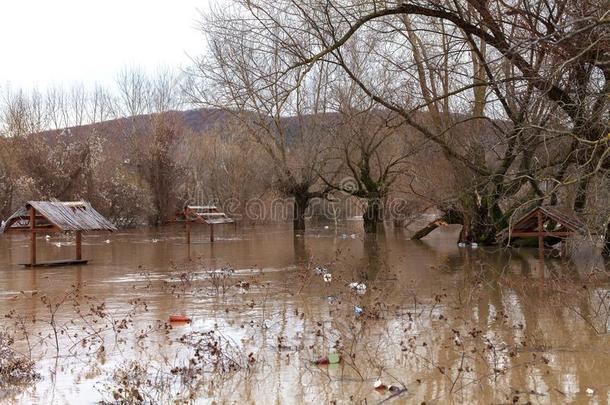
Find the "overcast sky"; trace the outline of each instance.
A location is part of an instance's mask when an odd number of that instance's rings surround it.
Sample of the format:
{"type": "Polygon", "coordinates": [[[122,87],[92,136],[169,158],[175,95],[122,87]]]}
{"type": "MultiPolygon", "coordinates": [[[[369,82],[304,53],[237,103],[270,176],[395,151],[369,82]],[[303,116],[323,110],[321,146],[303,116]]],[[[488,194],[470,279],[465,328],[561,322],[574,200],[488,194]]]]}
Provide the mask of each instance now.
{"type": "Polygon", "coordinates": [[[8,83],[13,88],[45,88],[50,85],[61,85],[68,86],[75,82],[90,85],[94,83],[107,84],[113,81],[118,71],[125,66],[139,66],[152,70],[161,65],[180,67],[188,63],[188,57],[201,53],[205,46],[202,34],[197,30],[198,10],[207,10],[213,0],[0,0],[0,87],[4,88],[8,83]]]}

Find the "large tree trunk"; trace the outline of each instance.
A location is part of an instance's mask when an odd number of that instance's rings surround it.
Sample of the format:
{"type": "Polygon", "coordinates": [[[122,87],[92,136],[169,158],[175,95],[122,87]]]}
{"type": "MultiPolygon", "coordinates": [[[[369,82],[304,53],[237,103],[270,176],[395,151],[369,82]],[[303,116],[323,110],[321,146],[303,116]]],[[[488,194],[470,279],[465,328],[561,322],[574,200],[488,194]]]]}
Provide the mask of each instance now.
{"type": "Polygon", "coordinates": [[[363,215],[364,225],[364,231],[368,234],[377,232],[379,222],[383,220],[383,209],[381,200],[378,198],[372,198],[367,200],[367,204],[366,209],[363,215]]]}
{"type": "Polygon", "coordinates": [[[413,240],[420,240],[439,227],[439,221],[435,220],[419,230],[410,238],[413,240]]]}
{"type": "Polygon", "coordinates": [[[604,247],[602,251],[602,254],[607,257],[610,257],[610,220],[606,225],[606,234],[604,237],[604,247]]]}
{"type": "Polygon", "coordinates": [[[305,222],[306,212],[308,205],[309,201],[309,197],[301,194],[294,195],[293,218],[293,231],[296,233],[303,233],[306,227],[305,222]]]}
{"type": "Polygon", "coordinates": [[[501,217],[501,210],[495,201],[490,202],[491,198],[485,195],[479,203],[476,198],[473,204],[466,209],[463,215],[463,227],[460,233],[459,242],[466,243],[471,243],[475,242],[479,244],[489,245],[495,243],[495,236],[500,229],[499,222],[499,217],[501,217]]]}
{"type": "Polygon", "coordinates": [[[573,208],[576,213],[581,213],[585,210],[587,203],[587,191],[589,182],[589,178],[583,178],[578,182],[573,208]]]}
{"type": "Polygon", "coordinates": [[[423,238],[433,231],[438,228],[441,223],[452,224],[463,224],[463,216],[461,212],[456,210],[453,206],[442,206],[438,208],[443,212],[443,216],[431,222],[427,225],[416,232],[410,239],[419,240],[423,238]]]}
{"type": "Polygon", "coordinates": [[[12,187],[6,191],[4,196],[0,196],[1,200],[0,201],[0,220],[2,220],[7,218],[13,213],[11,212],[12,206],[13,194],[12,187]]]}
{"type": "Polygon", "coordinates": [[[493,244],[496,234],[498,230],[493,223],[491,216],[485,212],[476,211],[470,215],[466,215],[462,230],[460,231],[459,242],[467,243],[471,243],[475,242],[479,244],[487,244],[485,245],[493,244]]]}
{"type": "Polygon", "coordinates": [[[294,252],[295,262],[299,264],[307,264],[309,257],[305,244],[305,238],[295,232],[293,235],[293,240],[294,252]]]}
{"type": "Polygon", "coordinates": [[[426,236],[437,228],[440,223],[444,222],[448,224],[460,224],[463,226],[459,236],[458,242],[466,243],[493,244],[495,241],[495,236],[501,229],[503,225],[500,220],[502,213],[500,208],[496,202],[489,203],[485,201],[495,201],[489,197],[484,197],[480,203],[475,199],[473,199],[474,204],[465,204],[459,208],[452,206],[438,207],[445,213],[442,217],[430,223],[416,232],[411,239],[419,240],[426,236]]]}

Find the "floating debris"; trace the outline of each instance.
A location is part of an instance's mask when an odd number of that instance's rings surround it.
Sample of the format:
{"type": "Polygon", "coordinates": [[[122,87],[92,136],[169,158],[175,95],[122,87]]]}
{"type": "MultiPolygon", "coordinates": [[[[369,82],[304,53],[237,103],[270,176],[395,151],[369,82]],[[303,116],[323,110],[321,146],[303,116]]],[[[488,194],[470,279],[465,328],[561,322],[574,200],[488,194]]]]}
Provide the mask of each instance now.
{"type": "Polygon", "coordinates": [[[108,239],[104,241],[104,243],[109,244],[112,242],[108,239]]]}
{"type": "Polygon", "coordinates": [[[401,387],[397,385],[391,384],[389,386],[384,383],[381,379],[379,379],[375,381],[374,385],[374,389],[378,391],[383,391],[387,390],[392,393],[395,394],[405,391],[407,390],[401,387]]]}
{"type": "Polygon", "coordinates": [[[458,245],[458,247],[462,248],[466,247],[466,243],[462,242],[459,242],[458,245]]]}
{"type": "Polygon", "coordinates": [[[329,229],[329,226],[327,225],[323,227],[325,228],[323,229],[329,229]]]}
{"type": "Polygon", "coordinates": [[[192,321],[191,318],[185,316],[177,315],[171,315],[169,318],[169,322],[172,323],[189,323],[192,321]]]}
{"type": "Polygon", "coordinates": [[[330,283],[332,280],[332,275],[329,273],[327,273],[323,275],[323,279],[326,283],[330,283]]]}
{"type": "Polygon", "coordinates": [[[327,300],[330,305],[334,305],[338,303],[339,303],[339,301],[337,297],[333,296],[329,296],[328,295],[327,300]]]}
{"type": "Polygon", "coordinates": [[[328,355],[329,363],[331,364],[335,364],[339,363],[341,359],[339,354],[335,353],[332,353],[328,355]]]}
{"type": "Polygon", "coordinates": [[[365,293],[367,288],[365,284],[363,283],[353,282],[348,285],[348,287],[351,289],[357,291],[355,292],[359,294],[363,294],[365,293]]]}
{"type": "Polygon", "coordinates": [[[478,243],[474,242],[470,244],[471,248],[478,248],[478,243]]]}
{"type": "Polygon", "coordinates": [[[387,389],[387,385],[385,384],[379,379],[374,382],[374,389],[376,390],[383,391],[387,389]]]}
{"type": "Polygon", "coordinates": [[[245,294],[249,291],[250,287],[250,283],[245,281],[241,281],[235,285],[238,287],[238,292],[241,294],[245,294]]]}
{"type": "Polygon", "coordinates": [[[159,239],[153,238],[152,241],[152,243],[158,243],[159,241],[159,239]]]}
{"type": "Polygon", "coordinates": [[[222,267],[219,271],[218,273],[223,276],[230,276],[235,273],[235,270],[231,267],[222,267]]]}
{"type": "Polygon", "coordinates": [[[341,359],[339,354],[335,353],[332,353],[327,356],[314,361],[314,364],[318,365],[337,364],[339,363],[341,359]]]}
{"type": "Polygon", "coordinates": [[[61,242],[57,242],[53,244],[57,247],[61,247],[62,245],[62,243],[61,242]]]}
{"type": "Polygon", "coordinates": [[[585,392],[586,392],[587,395],[592,395],[594,394],[594,390],[591,388],[587,388],[585,392]]]}
{"type": "Polygon", "coordinates": [[[364,311],[363,308],[362,308],[358,306],[354,306],[354,312],[356,316],[358,316],[362,315],[364,311]]]}
{"type": "Polygon", "coordinates": [[[314,274],[317,275],[323,275],[328,273],[328,271],[325,267],[319,266],[318,266],[314,268],[314,274]]]}

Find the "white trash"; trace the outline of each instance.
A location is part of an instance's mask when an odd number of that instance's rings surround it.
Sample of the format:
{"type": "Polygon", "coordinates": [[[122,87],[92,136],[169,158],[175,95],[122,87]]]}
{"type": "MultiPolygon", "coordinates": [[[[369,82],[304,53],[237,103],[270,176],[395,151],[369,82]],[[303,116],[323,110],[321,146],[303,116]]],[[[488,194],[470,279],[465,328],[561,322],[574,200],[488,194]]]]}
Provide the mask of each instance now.
{"type": "Polygon", "coordinates": [[[348,285],[348,287],[353,290],[354,290],[359,294],[363,294],[366,292],[367,286],[363,283],[353,282],[348,285]]]}

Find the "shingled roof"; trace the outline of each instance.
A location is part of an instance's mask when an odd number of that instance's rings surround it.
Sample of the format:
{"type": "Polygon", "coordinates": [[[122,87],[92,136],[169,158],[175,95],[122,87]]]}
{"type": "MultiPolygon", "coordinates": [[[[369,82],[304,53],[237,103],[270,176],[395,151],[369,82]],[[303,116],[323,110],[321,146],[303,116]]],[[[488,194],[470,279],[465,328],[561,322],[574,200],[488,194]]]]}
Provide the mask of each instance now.
{"type": "Polygon", "coordinates": [[[27,230],[29,227],[29,212],[30,208],[34,208],[37,214],[36,221],[36,228],[47,227],[54,231],[112,231],[117,230],[115,226],[92,207],[90,203],[84,201],[72,202],[48,201],[29,201],[12,215],[0,228],[0,233],[4,233],[12,230],[27,230]]]}

